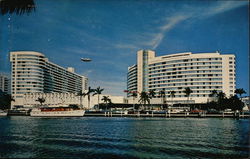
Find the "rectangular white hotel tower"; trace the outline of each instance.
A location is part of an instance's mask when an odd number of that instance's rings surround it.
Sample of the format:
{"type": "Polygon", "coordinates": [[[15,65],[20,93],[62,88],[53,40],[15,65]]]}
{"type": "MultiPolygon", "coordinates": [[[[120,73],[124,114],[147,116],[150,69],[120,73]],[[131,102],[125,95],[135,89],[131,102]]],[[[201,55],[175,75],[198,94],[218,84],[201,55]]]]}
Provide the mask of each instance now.
{"type": "Polygon", "coordinates": [[[10,52],[10,60],[12,64],[11,81],[11,93],[15,100],[12,104],[12,106],[22,106],[24,103],[24,95],[32,93],[77,93],[82,90],[85,90],[87,86],[87,78],[74,73],[74,69],[70,68],[66,69],[49,61],[42,53],[30,51],[19,51],[17,52],[10,52]]]}
{"type": "MultiPolygon", "coordinates": [[[[170,96],[169,91],[176,91],[174,99],[175,103],[184,103],[187,99],[183,90],[187,87],[191,88],[193,92],[190,96],[190,101],[197,103],[203,103],[208,101],[209,95],[214,89],[218,92],[222,91],[228,96],[234,95],[235,85],[235,56],[232,54],[221,54],[217,52],[213,53],[198,53],[194,54],[190,52],[173,54],[161,56],[156,57],[154,51],[148,50],[141,50],[137,52],[137,65],[134,65],[128,68],[127,87],[128,91],[139,91],[137,92],[153,90],[157,92],[164,89],[169,101],[170,96]]],[[[130,96],[130,93],[127,94],[130,96]]]]}

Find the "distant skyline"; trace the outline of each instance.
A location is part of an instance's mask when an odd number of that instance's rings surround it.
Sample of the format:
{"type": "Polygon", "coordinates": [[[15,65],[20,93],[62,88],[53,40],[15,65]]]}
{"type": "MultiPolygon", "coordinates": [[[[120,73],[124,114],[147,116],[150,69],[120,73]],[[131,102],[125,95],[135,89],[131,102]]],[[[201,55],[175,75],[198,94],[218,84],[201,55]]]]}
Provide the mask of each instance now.
{"type": "Polygon", "coordinates": [[[0,72],[10,72],[9,55],[9,51],[35,51],[43,53],[52,62],[64,67],[74,67],[77,73],[88,77],[92,88],[100,87],[105,89],[103,94],[120,95],[125,95],[124,91],[126,87],[127,68],[136,63],[136,51],[143,49],[148,49],[156,51],[156,56],[185,52],[199,53],[214,52],[218,51],[223,54],[236,54],[236,87],[245,89],[249,93],[249,3],[247,0],[239,1],[203,1],[199,0],[191,1],[179,0],[179,1],[127,0],[109,0],[105,1],[99,0],[62,0],[58,1],[54,0],[34,0],[36,5],[36,9],[34,13],[18,16],[13,14],[9,15],[0,16],[0,72]],[[79,58],[91,58],[92,62],[86,63],[82,62],[79,58]]]}

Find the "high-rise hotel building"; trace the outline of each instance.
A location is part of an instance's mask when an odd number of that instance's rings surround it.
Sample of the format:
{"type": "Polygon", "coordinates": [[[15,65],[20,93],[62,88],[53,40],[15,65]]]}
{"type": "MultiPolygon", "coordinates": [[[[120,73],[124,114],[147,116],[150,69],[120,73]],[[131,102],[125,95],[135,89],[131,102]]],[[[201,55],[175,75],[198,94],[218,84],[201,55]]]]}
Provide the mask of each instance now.
{"type": "Polygon", "coordinates": [[[0,74],[0,91],[7,94],[10,94],[10,80],[9,76],[8,76],[4,74],[0,74]]]}
{"type": "Polygon", "coordinates": [[[232,54],[221,54],[217,52],[213,53],[196,53],[194,54],[190,52],[172,54],[161,56],[155,56],[155,52],[150,50],[141,50],[137,52],[137,64],[128,68],[127,84],[128,94],[129,97],[132,94],[128,92],[135,91],[139,92],[146,91],[155,90],[156,94],[159,99],[159,91],[164,90],[168,101],[170,101],[170,91],[175,91],[175,96],[173,99],[175,103],[183,103],[187,101],[187,98],[184,92],[184,88],[188,87],[193,91],[190,95],[190,102],[201,103],[207,102],[209,95],[213,90],[217,90],[218,92],[223,91],[227,96],[234,95],[235,85],[235,56],[232,54]]]}
{"type": "Polygon", "coordinates": [[[87,78],[74,73],[74,69],[70,67],[70,68],[66,69],[49,61],[42,53],[29,51],[19,51],[17,52],[10,52],[10,60],[12,64],[11,73],[11,93],[15,100],[12,104],[12,108],[14,106],[23,105],[23,99],[25,94],[36,93],[76,93],[82,90],[86,90],[87,84],[87,78]]]}

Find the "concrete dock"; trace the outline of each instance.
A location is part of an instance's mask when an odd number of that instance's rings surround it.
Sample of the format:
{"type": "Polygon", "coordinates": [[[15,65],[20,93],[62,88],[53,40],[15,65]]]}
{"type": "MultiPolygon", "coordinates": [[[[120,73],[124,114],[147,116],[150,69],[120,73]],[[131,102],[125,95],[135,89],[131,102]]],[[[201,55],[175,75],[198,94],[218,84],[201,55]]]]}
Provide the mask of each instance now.
{"type": "Polygon", "coordinates": [[[250,114],[237,113],[233,114],[235,113],[228,114],[224,113],[218,114],[214,114],[196,113],[170,113],[160,114],[150,113],[146,114],[140,113],[129,114],[125,114],[119,113],[121,114],[109,112],[103,113],[90,113],[86,112],[84,116],[87,117],[154,117],[171,118],[250,118],[250,114]]]}
{"type": "MultiPolygon", "coordinates": [[[[152,112],[144,113],[139,112],[125,113],[116,113],[108,111],[106,112],[90,112],[86,111],[84,117],[132,117],[136,118],[141,117],[151,117],[170,118],[249,118],[250,120],[250,114],[249,112],[245,113],[244,112],[236,113],[194,113],[185,112],[179,113],[156,113],[152,112]]],[[[8,116],[29,116],[31,112],[27,111],[13,111],[13,110],[8,112],[8,116]]]]}

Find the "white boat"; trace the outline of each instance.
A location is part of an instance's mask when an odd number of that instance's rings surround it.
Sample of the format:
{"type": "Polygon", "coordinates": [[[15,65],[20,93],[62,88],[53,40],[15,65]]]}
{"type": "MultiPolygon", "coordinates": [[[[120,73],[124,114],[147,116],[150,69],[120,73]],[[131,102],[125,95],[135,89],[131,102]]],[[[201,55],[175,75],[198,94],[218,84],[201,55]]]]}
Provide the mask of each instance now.
{"type": "Polygon", "coordinates": [[[2,110],[0,110],[0,116],[7,116],[7,112],[6,112],[2,110]]]}
{"type": "Polygon", "coordinates": [[[43,107],[41,108],[33,108],[30,113],[30,116],[37,117],[80,117],[84,116],[85,112],[85,110],[79,108],[73,107],[43,107]]]}
{"type": "Polygon", "coordinates": [[[112,113],[115,114],[128,114],[128,111],[126,110],[113,110],[112,113]]]}

